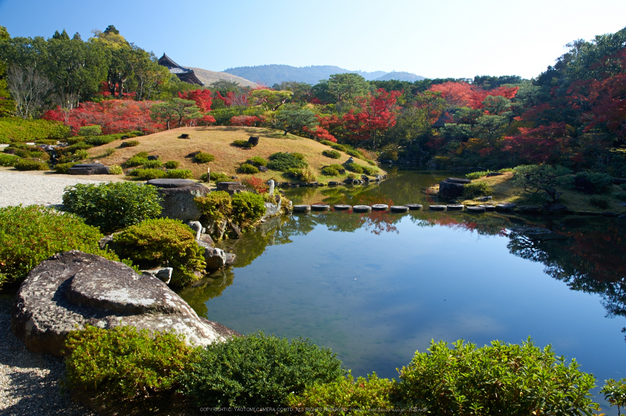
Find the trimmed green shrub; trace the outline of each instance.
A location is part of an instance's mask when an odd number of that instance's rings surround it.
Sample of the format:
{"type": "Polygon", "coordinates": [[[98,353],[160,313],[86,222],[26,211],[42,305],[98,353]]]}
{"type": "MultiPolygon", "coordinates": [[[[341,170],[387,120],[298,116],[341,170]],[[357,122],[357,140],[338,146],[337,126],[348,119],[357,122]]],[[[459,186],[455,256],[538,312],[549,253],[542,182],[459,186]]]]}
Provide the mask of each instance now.
{"type": "Polygon", "coordinates": [[[395,388],[396,382],[385,378],[380,378],[374,373],[367,378],[360,377],[355,381],[351,373],[330,383],[318,383],[308,387],[300,396],[292,395],[288,397],[289,406],[294,408],[299,413],[306,413],[307,409],[315,409],[315,415],[330,416],[341,414],[367,414],[375,408],[377,413],[384,413],[384,410],[391,411],[394,407],[390,397],[395,388]],[[337,411],[341,408],[350,409],[350,413],[337,411]]]}
{"type": "MultiPolygon", "coordinates": [[[[210,173],[210,178],[212,182],[228,182],[233,181],[231,177],[223,173],[213,172],[210,173]]],[[[208,182],[208,180],[207,173],[205,173],[201,175],[200,179],[204,182],[208,182]]]]}
{"type": "Polygon", "coordinates": [[[123,170],[121,166],[117,165],[113,165],[109,166],[109,174],[116,175],[123,174],[123,170]]]}
{"type": "Polygon", "coordinates": [[[334,159],[338,159],[341,157],[341,153],[339,151],[333,150],[325,150],[321,153],[325,156],[334,159]]]}
{"type": "Polygon", "coordinates": [[[134,147],[140,144],[140,142],[136,140],[124,140],[120,145],[121,148],[130,147],[134,147]]]}
{"type": "Polygon", "coordinates": [[[484,196],[492,194],[492,190],[490,186],[486,183],[482,182],[473,182],[464,185],[463,192],[463,197],[467,199],[472,199],[477,197],[484,196]]]}
{"type": "Polygon", "coordinates": [[[0,166],[9,167],[14,166],[20,159],[19,157],[14,155],[8,154],[0,154],[0,166]]]}
{"type": "Polygon", "coordinates": [[[578,370],[578,365],[573,359],[570,365],[566,365],[564,357],[556,357],[550,346],[542,350],[529,340],[521,345],[492,341],[491,345],[478,348],[473,344],[458,340],[450,349],[445,342],[432,343],[427,353],[416,353],[409,366],[402,367],[396,400],[404,406],[422,409],[425,414],[464,416],[469,415],[529,415],[533,414],[556,415],[589,415],[597,406],[591,401],[589,390],[595,386],[594,376],[578,370]]]}
{"type": "Polygon", "coordinates": [[[19,285],[30,271],[43,260],[56,253],[71,250],[77,250],[102,256],[112,260],[119,260],[114,254],[100,249],[98,242],[103,236],[97,228],[88,225],[80,218],[72,214],[62,213],[53,209],[35,205],[24,207],[20,205],[0,208],[0,268],[0,287],[4,283],[19,285]]]}
{"type": "Polygon", "coordinates": [[[359,158],[363,158],[363,156],[360,152],[356,150],[348,149],[347,151],[346,149],[346,154],[347,154],[354,157],[359,158]]]}
{"type": "Polygon", "coordinates": [[[77,160],[81,161],[80,160],[88,159],[89,158],[89,154],[86,150],[82,149],[81,149],[74,151],[74,156],[77,160]]]}
{"type": "Polygon", "coordinates": [[[144,168],[161,168],[163,164],[162,161],[158,160],[147,160],[143,165],[144,168]]]}
{"type": "Polygon", "coordinates": [[[102,136],[90,137],[84,142],[86,143],[95,146],[99,146],[107,144],[112,142],[116,140],[116,137],[112,135],[108,135],[106,136],[102,136]]]}
{"type": "Polygon", "coordinates": [[[178,220],[163,218],[145,220],[140,223],[133,225],[114,235],[112,248],[120,258],[128,259],[141,268],[148,268],[166,266],[174,268],[170,285],[180,288],[186,286],[200,278],[200,273],[207,267],[203,256],[204,248],[198,245],[195,239],[195,235],[189,226],[178,220]]]}
{"type": "Polygon", "coordinates": [[[86,223],[100,228],[103,232],[108,233],[136,224],[148,218],[154,218],[160,215],[162,209],[160,203],[162,198],[155,187],[128,182],[113,182],[100,184],[79,184],[66,188],[63,197],[64,210],[72,212],[84,218],[86,223]]]}
{"type": "Polygon", "coordinates": [[[82,136],[97,136],[102,134],[102,130],[100,125],[89,125],[87,126],[83,126],[79,128],[79,135],[82,136]]]}
{"type": "Polygon", "coordinates": [[[13,166],[18,170],[22,171],[41,170],[48,170],[49,168],[48,164],[44,161],[31,159],[21,159],[13,166]]]}
{"type": "Polygon", "coordinates": [[[348,149],[343,145],[336,143],[332,143],[330,146],[334,149],[340,151],[346,152],[348,149]]]}
{"type": "Polygon", "coordinates": [[[261,218],[266,212],[265,202],[262,196],[251,192],[241,192],[232,196],[232,218],[241,228],[245,228],[253,224],[261,218]]]}
{"type": "Polygon", "coordinates": [[[254,156],[246,161],[246,163],[248,163],[258,167],[261,166],[267,166],[268,161],[263,158],[259,156],[254,156]]]}
{"type": "Polygon", "coordinates": [[[269,161],[267,167],[270,169],[284,172],[292,168],[303,168],[308,165],[304,160],[297,155],[293,153],[285,153],[279,152],[273,154],[269,157],[269,161]]]}
{"type": "Polygon", "coordinates": [[[607,173],[584,171],[586,172],[578,172],[574,178],[574,185],[576,189],[588,194],[598,194],[607,192],[613,184],[613,177],[607,173]]]}
{"type": "Polygon", "coordinates": [[[54,167],[54,171],[57,173],[63,174],[67,174],[69,169],[76,164],[78,163],[76,162],[68,162],[66,163],[57,163],[54,167]]]}
{"type": "Polygon", "coordinates": [[[211,344],[199,353],[199,361],[191,365],[191,369],[179,377],[183,393],[194,399],[196,405],[203,407],[283,407],[287,405],[289,396],[293,393],[300,394],[308,387],[316,383],[327,383],[335,380],[344,374],[341,363],[329,349],[318,347],[309,340],[299,338],[291,340],[256,333],[246,337],[234,338],[227,342],[211,344]]]}
{"type": "Polygon", "coordinates": [[[170,169],[165,172],[165,177],[168,178],[189,179],[193,179],[193,174],[191,170],[185,169],[170,169]]]}
{"type": "Polygon", "coordinates": [[[245,163],[244,163],[239,167],[238,172],[239,172],[243,174],[255,174],[259,172],[259,169],[255,166],[251,164],[245,163]]]}
{"type": "Polygon", "coordinates": [[[0,120],[0,143],[6,143],[30,141],[35,141],[43,139],[53,139],[58,140],[66,138],[70,135],[70,128],[62,123],[57,121],[52,121],[41,119],[35,119],[28,120],[17,117],[2,117],[0,120]]]}
{"type": "Polygon", "coordinates": [[[362,166],[354,162],[353,162],[345,165],[345,168],[349,171],[359,174],[362,174],[364,171],[362,166]]]}
{"type": "Polygon", "coordinates": [[[134,167],[143,165],[148,162],[147,155],[146,157],[137,155],[134,155],[122,164],[123,167],[134,167]]]}
{"type": "Polygon", "coordinates": [[[376,166],[376,162],[372,160],[368,159],[364,159],[367,163],[373,166],[376,166]]]}
{"type": "Polygon", "coordinates": [[[225,191],[214,191],[203,197],[196,197],[194,200],[199,210],[211,220],[215,221],[219,221],[230,215],[232,211],[232,201],[230,195],[225,191]]]}
{"type": "Polygon", "coordinates": [[[321,141],[320,142],[320,143],[328,146],[333,146],[335,143],[328,140],[323,140],[321,141]]]}
{"type": "Polygon", "coordinates": [[[246,140],[234,140],[231,145],[237,147],[249,149],[255,146],[246,140]]]}
{"type": "Polygon", "coordinates": [[[80,396],[93,398],[98,405],[118,408],[128,402],[144,402],[159,398],[163,400],[173,395],[178,387],[177,378],[188,370],[196,354],[192,348],[186,345],[182,337],[168,332],[159,332],[149,333],[146,329],[139,331],[133,327],[123,326],[110,329],[103,329],[88,325],[84,330],[70,332],[67,337],[65,347],[69,354],[65,361],[68,388],[80,396]]]}
{"type": "Polygon", "coordinates": [[[215,160],[215,156],[209,153],[201,152],[199,152],[194,155],[194,162],[197,163],[207,163],[211,162],[215,160]]]}
{"type": "Polygon", "coordinates": [[[368,175],[369,176],[374,176],[378,174],[379,172],[377,168],[373,167],[365,166],[361,166],[361,167],[363,170],[364,174],[368,175]]]}
{"type": "Polygon", "coordinates": [[[556,189],[557,185],[561,184],[565,176],[572,172],[570,169],[561,166],[541,165],[521,165],[514,168],[514,174],[511,183],[524,189],[525,192],[535,193],[542,192],[549,196],[552,202],[556,202],[562,194],[556,189]]]}
{"type": "Polygon", "coordinates": [[[164,167],[167,169],[175,169],[179,167],[181,162],[172,160],[170,161],[165,162],[164,167]]]}
{"type": "Polygon", "coordinates": [[[133,177],[139,180],[148,180],[162,178],[166,176],[166,172],[162,170],[158,169],[152,169],[138,168],[129,172],[128,175],[133,177]]]}
{"type": "Polygon", "coordinates": [[[478,179],[482,177],[486,177],[488,174],[492,172],[493,171],[488,170],[486,171],[478,171],[470,173],[469,172],[466,176],[467,179],[473,180],[478,179]]]}
{"type": "Polygon", "coordinates": [[[339,175],[339,171],[335,168],[331,166],[326,166],[321,169],[321,174],[327,176],[337,176],[339,175]]]}

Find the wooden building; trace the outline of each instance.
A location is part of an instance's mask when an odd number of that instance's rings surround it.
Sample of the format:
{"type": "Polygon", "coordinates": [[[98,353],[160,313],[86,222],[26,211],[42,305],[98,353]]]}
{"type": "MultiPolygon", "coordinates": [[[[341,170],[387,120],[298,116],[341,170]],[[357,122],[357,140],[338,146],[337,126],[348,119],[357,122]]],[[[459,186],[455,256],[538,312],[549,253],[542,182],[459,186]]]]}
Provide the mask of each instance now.
{"type": "Polygon", "coordinates": [[[195,84],[202,86],[205,84],[199,80],[192,69],[191,69],[180,66],[164,53],[162,57],[158,61],[159,65],[167,67],[171,74],[175,74],[180,80],[188,83],[195,84]]]}

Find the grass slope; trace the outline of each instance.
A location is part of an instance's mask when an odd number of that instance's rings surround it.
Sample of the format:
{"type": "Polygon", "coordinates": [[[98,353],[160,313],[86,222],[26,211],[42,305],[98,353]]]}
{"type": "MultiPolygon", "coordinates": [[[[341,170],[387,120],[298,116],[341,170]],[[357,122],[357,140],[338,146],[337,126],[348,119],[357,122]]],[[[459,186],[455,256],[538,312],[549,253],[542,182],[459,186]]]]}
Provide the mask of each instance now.
{"type": "MultiPolygon", "coordinates": [[[[350,156],[342,152],[341,159],[331,159],[322,155],[322,151],[330,148],[316,141],[289,134],[285,136],[281,131],[265,128],[212,126],[214,127],[188,127],[175,129],[132,139],[140,142],[139,146],[120,148],[120,140],[88,150],[91,158],[106,165],[121,164],[138,152],[146,152],[150,155],[159,155],[161,161],[177,160],[181,162],[180,169],[190,169],[197,179],[210,168],[212,172],[224,173],[230,176],[234,175],[242,179],[251,176],[259,177],[265,180],[273,179],[279,181],[285,181],[280,172],[272,171],[250,175],[237,173],[237,168],[244,162],[255,155],[268,159],[271,154],[278,152],[295,152],[305,154],[305,161],[318,173],[318,181],[328,181],[334,178],[319,175],[320,169],[325,166],[336,163],[344,163],[350,156]],[[259,145],[249,150],[230,145],[236,140],[247,140],[251,135],[260,137],[259,145]],[[191,153],[198,151],[210,153],[216,157],[213,162],[202,164],[193,163],[193,157],[186,157],[191,153]],[[110,148],[116,149],[113,155],[105,157],[105,151],[110,148]],[[178,139],[181,134],[188,134],[191,139],[178,139]]],[[[365,161],[355,158],[355,162],[363,166],[369,166],[365,161]]]]}

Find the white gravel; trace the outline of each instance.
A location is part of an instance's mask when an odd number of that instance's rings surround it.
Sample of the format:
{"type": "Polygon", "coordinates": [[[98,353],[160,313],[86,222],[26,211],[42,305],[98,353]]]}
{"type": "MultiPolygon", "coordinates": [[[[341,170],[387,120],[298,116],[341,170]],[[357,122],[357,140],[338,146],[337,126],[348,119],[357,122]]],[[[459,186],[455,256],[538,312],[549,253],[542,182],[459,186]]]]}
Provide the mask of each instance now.
{"type": "MultiPolygon", "coordinates": [[[[71,401],[68,395],[62,392],[59,383],[64,373],[64,365],[62,359],[46,354],[33,353],[26,348],[24,344],[13,335],[10,328],[10,308],[13,298],[0,295],[0,415],[14,416],[79,415],[96,415],[87,409],[71,401]]],[[[24,205],[39,204],[49,206],[62,204],[62,197],[65,187],[81,183],[94,183],[105,182],[101,180],[92,180],[66,175],[57,175],[38,172],[20,172],[10,171],[5,168],[0,170],[0,207],[23,204],[24,205]]],[[[111,180],[120,180],[112,177],[111,180]]]]}

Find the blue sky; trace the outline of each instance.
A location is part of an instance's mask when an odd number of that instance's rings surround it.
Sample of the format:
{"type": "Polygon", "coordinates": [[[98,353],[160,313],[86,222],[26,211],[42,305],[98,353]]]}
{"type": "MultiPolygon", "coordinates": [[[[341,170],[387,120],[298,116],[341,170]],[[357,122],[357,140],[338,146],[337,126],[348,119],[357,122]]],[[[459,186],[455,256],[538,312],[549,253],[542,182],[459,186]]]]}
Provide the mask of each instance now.
{"type": "Polygon", "coordinates": [[[41,36],[48,38],[57,30],[65,29],[71,36],[78,31],[86,41],[94,29],[103,30],[112,23],[128,41],[159,56],[164,52],[181,65],[220,71],[233,67],[272,64],[283,64],[295,66],[334,65],[351,70],[376,71],[405,71],[428,77],[473,77],[477,75],[519,75],[526,78],[536,77],[566,51],[565,44],[577,39],[591,40],[596,35],[615,32],[626,26],[626,0],[527,0],[523,1],[493,0],[319,0],[313,1],[291,0],[188,0],[184,1],[144,0],[109,1],[79,0],[0,0],[0,24],[8,29],[11,36],[41,36]]]}

